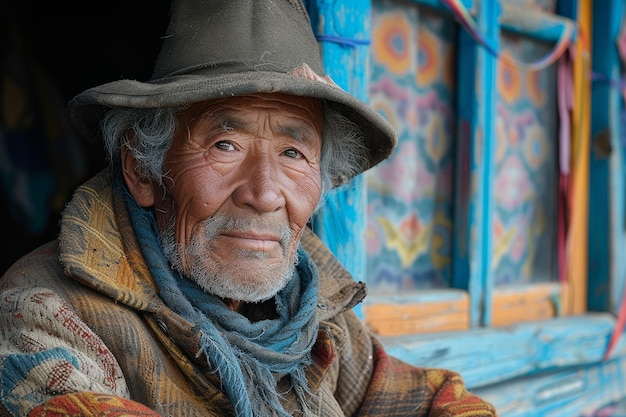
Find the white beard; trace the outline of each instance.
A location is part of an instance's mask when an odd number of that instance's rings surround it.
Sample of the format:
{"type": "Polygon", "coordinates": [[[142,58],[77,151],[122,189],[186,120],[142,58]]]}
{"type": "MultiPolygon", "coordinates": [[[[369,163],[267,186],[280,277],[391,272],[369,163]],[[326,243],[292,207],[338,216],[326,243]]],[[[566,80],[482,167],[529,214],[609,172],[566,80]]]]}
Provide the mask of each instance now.
{"type": "MultiPolygon", "coordinates": [[[[259,230],[257,222],[243,219],[234,219],[224,216],[210,217],[206,222],[203,236],[194,236],[189,246],[176,243],[175,217],[171,216],[166,228],[160,234],[161,245],[168,260],[173,268],[208,292],[221,298],[247,302],[261,302],[273,297],[292,279],[297,261],[297,245],[293,243],[294,233],[289,227],[282,227],[280,244],[283,250],[283,261],[278,264],[267,265],[264,261],[255,271],[240,267],[237,262],[217,262],[211,257],[207,255],[207,251],[211,251],[210,242],[224,230],[259,230]]],[[[268,257],[268,253],[248,250],[239,250],[236,258],[247,259],[264,259],[268,257]]]]}

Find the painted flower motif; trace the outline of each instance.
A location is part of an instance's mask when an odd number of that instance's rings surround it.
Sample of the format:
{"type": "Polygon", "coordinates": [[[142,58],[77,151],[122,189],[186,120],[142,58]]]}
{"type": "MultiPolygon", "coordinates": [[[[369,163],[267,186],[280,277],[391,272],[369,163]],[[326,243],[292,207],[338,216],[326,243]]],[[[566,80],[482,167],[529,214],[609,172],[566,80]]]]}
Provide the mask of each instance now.
{"type": "Polygon", "coordinates": [[[407,73],[411,70],[412,56],[411,50],[412,28],[405,13],[398,12],[383,14],[373,25],[371,50],[374,58],[378,63],[386,67],[390,72],[398,75],[407,73]]]}
{"type": "Polygon", "coordinates": [[[401,141],[393,156],[384,163],[372,168],[373,175],[380,181],[391,186],[390,195],[406,204],[411,204],[420,199],[433,194],[435,183],[435,177],[426,167],[418,151],[415,141],[401,141]]]}
{"type": "Polygon", "coordinates": [[[426,124],[422,126],[423,134],[426,139],[426,147],[427,154],[435,163],[439,163],[444,156],[450,151],[450,141],[449,132],[446,131],[442,116],[436,113],[431,111],[426,124]]]}
{"type": "Polygon", "coordinates": [[[400,233],[402,236],[403,240],[408,242],[415,241],[420,234],[422,228],[419,220],[416,213],[412,211],[400,224],[400,233]]]}
{"type": "Polygon", "coordinates": [[[529,166],[534,169],[537,169],[543,165],[551,152],[548,139],[547,139],[545,130],[537,123],[536,123],[523,130],[524,157],[529,166]]]}
{"type": "Polygon", "coordinates": [[[430,240],[432,236],[433,225],[431,221],[422,225],[415,212],[410,212],[397,225],[388,218],[381,216],[377,219],[384,232],[385,238],[385,246],[389,249],[395,251],[400,259],[402,268],[409,268],[422,255],[428,252],[430,240]]]}
{"type": "MultiPolygon", "coordinates": [[[[506,102],[511,103],[515,101],[520,97],[521,83],[520,71],[518,69],[511,65],[502,62],[498,65],[497,80],[498,91],[500,95],[506,102]]],[[[508,54],[505,51],[502,55],[504,60],[508,54]]]]}
{"type": "MultiPolygon", "coordinates": [[[[498,156],[502,157],[506,154],[512,151],[516,151],[521,142],[520,132],[529,124],[527,115],[514,114],[510,109],[509,106],[499,103],[497,107],[497,114],[495,122],[496,132],[498,136],[498,141],[502,141],[502,149],[496,150],[499,152],[498,156]]],[[[534,118],[530,121],[537,122],[534,118]]],[[[501,157],[498,161],[502,161],[501,157]]]]}
{"type": "Polygon", "coordinates": [[[382,114],[386,116],[393,125],[398,131],[404,128],[406,117],[409,107],[411,96],[409,89],[396,83],[393,78],[387,77],[381,77],[380,81],[370,84],[369,93],[371,106],[382,114]]]}
{"type": "Polygon", "coordinates": [[[528,177],[528,174],[523,163],[517,155],[512,155],[507,158],[500,168],[495,183],[495,188],[496,200],[508,210],[512,210],[527,201],[532,192],[532,186],[528,177]]]}
{"type": "Polygon", "coordinates": [[[416,73],[417,86],[428,86],[433,83],[442,76],[441,66],[442,62],[442,58],[440,54],[440,47],[439,40],[436,35],[431,32],[427,27],[420,25],[418,32],[418,47],[417,51],[418,69],[416,73]]]}

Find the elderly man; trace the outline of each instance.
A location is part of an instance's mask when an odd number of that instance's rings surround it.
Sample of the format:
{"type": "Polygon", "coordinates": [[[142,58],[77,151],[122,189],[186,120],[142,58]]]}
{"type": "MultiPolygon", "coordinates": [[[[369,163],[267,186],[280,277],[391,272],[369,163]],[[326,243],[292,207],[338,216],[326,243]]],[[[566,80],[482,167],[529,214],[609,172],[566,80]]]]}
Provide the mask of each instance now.
{"type": "Polygon", "coordinates": [[[495,416],[493,407],[467,391],[459,375],[445,370],[415,368],[389,356],[351,310],[365,295],[364,285],[353,280],[306,225],[329,192],[389,156],[396,142],[393,130],[381,116],[324,77],[318,48],[303,4],[293,0],[218,1],[188,0],[174,3],[169,27],[150,82],[120,80],[82,92],[70,104],[70,117],[78,132],[89,138],[99,136],[110,156],[110,167],[78,188],[63,214],[58,239],[21,258],[0,280],[0,330],[1,414],[16,416],[107,415],[141,416],[495,416]]]}

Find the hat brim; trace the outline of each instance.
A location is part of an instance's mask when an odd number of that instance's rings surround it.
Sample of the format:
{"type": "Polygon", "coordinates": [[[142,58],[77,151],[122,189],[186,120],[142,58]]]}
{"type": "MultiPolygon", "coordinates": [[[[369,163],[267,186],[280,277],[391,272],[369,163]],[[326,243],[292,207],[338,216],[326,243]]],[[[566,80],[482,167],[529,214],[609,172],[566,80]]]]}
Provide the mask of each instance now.
{"type": "Polygon", "coordinates": [[[252,71],[241,73],[224,73],[208,77],[196,74],[177,75],[144,82],[133,80],[119,80],[86,90],[70,101],[69,106],[70,121],[80,136],[93,139],[96,135],[102,112],[111,107],[150,108],[185,105],[196,102],[227,97],[258,93],[279,93],[323,99],[334,109],[359,126],[364,137],[364,144],[369,151],[369,159],[362,167],[362,171],[369,169],[390,156],[397,143],[396,132],[387,120],[364,102],[334,85],[291,75],[287,73],[265,71],[252,71]]]}

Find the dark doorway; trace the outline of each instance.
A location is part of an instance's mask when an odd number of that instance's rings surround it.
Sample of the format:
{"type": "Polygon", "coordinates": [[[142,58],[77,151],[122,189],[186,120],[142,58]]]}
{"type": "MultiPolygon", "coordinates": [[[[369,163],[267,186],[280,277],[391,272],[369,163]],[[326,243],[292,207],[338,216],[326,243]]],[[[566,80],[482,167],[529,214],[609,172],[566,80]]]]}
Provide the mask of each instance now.
{"type": "Polygon", "coordinates": [[[2,218],[0,233],[5,242],[0,261],[0,275],[20,256],[57,236],[59,214],[74,188],[105,166],[105,157],[98,143],[70,138],[71,133],[64,116],[64,108],[72,97],[90,87],[123,78],[146,80],[151,77],[152,67],[168,22],[169,0],[142,0],[94,2],[71,0],[60,2],[28,2],[20,0],[0,0],[0,29],[2,36],[0,43],[0,187],[1,195],[0,214],[2,218]]]}

